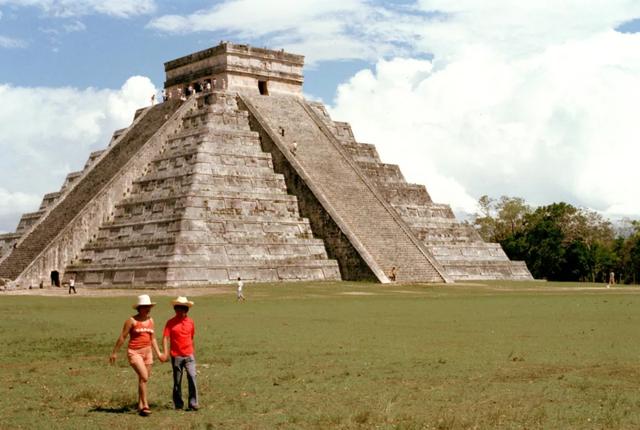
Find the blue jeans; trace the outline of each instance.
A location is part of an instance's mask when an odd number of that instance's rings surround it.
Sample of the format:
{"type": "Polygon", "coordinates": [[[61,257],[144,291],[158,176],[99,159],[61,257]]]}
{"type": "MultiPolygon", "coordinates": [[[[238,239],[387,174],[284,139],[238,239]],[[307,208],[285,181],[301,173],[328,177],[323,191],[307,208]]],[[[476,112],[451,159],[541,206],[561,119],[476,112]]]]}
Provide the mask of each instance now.
{"type": "Polygon", "coordinates": [[[189,402],[188,404],[190,408],[196,408],[199,406],[198,401],[196,379],[196,363],[194,355],[190,355],[188,356],[181,356],[171,357],[171,361],[173,373],[173,398],[174,406],[179,409],[182,409],[184,405],[182,398],[181,385],[183,370],[186,369],[187,375],[189,398],[189,402]]]}

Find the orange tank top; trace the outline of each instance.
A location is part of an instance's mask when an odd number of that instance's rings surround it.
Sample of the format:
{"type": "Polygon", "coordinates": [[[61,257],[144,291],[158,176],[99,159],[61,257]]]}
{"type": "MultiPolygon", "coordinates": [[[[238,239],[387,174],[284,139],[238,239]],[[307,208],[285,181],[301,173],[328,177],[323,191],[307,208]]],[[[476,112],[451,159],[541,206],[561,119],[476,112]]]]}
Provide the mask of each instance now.
{"type": "Polygon", "coordinates": [[[140,349],[146,347],[151,346],[151,342],[154,335],[154,323],[152,318],[149,318],[145,321],[138,321],[133,319],[134,323],[131,327],[129,334],[129,343],[128,348],[133,350],[140,349]]]}

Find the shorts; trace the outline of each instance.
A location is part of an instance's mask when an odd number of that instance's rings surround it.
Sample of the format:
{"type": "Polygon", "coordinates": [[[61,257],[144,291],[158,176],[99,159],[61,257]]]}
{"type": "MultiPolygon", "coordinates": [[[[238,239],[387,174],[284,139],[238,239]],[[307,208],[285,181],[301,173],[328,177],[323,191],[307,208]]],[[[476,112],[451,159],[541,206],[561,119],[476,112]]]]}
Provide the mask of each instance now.
{"type": "Polygon", "coordinates": [[[127,350],[127,354],[129,362],[132,366],[136,363],[140,363],[141,362],[145,365],[149,365],[153,364],[153,359],[152,346],[147,346],[149,347],[144,347],[136,350],[130,349],[127,350]]]}

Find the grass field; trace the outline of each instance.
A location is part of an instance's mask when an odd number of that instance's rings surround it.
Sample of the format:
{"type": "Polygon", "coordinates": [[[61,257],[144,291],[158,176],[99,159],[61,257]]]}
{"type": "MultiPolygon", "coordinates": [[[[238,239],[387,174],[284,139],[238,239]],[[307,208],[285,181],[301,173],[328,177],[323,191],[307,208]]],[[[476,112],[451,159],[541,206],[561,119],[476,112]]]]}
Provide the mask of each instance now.
{"type": "MultiPolygon", "coordinates": [[[[525,282],[493,282],[449,286],[346,283],[247,285],[247,303],[236,304],[232,287],[217,287],[208,294],[191,297],[196,303],[189,314],[196,322],[196,348],[201,408],[198,412],[173,411],[171,400],[171,366],[156,361],[150,383],[151,417],[136,416],[136,379],[122,349],[116,366],[108,366],[108,356],[138,291],[127,296],[95,297],[80,289],[77,296],[0,295],[0,333],[3,345],[0,361],[0,429],[112,428],[289,429],[495,429],[593,429],[640,428],[640,333],[640,287],[604,289],[602,285],[525,282]]],[[[173,298],[149,292],[158,305],[152,311],[158,331],[173,313],[168,303],[173,298]]]]}

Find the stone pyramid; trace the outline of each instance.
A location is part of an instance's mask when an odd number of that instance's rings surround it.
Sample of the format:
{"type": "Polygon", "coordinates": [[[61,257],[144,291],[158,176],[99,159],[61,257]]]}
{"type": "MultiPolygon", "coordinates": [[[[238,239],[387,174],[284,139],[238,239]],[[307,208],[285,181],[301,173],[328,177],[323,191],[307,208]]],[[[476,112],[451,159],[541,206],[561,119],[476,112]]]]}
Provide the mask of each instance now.
{"type": "Polygon", "coordinates": [[[337,263],[328,259],[323,242],[314,238],[308,221],[300,217],[296,197],[287,193],[283,177],[274,172],[270,154],[262,152],[257,133],[250,130],[247,112],[238,110],[235,97],[222,91],[198,98],[198,106],[183,116],[181,129],[167,140],[160,153],[156,154],[143,175],[133,181],[130,193],[115,205],[114,220],[102,224],[96,239],[85,245],[77,262],[68,266],[65,270],[77,273],[79,282],[89,285],[133,285],[160,284],[168,286],[203,285],[214,282],[227,282],[238,277],[268,281],[300,279],[311,280],[340,279],[337,263]]]}
{"type": "Polygon", "coordinates": [[[59,192],[47,194],[37,212],[24,215],[15,233],[0,235],[0,277],[11,279],[14,286],[34,286],[47,281],[53,269],[75,277],[78,284],[99,287],[122,286],[171,287],[229,282],[239,277],[256,281],[350,279],[389,282],[389,269],[396,267],[399,282],[448,282],[459,279],[532,278],[523,263],[509,261],[497,244],[485,244],[469,226],[457,222],[449,206],[433,203],[423,186],[406,183],[398,167],[382,163],[373,145],[357,143],[348,124],[332,121],[322,104],[306,102],[302,96],[302,56],[223,42],[219,45],[166,63],[165,102],[138,111],[130,128],[117,131],[106,150],[93,153],[82,171],[70,174],[59,192]]]}

